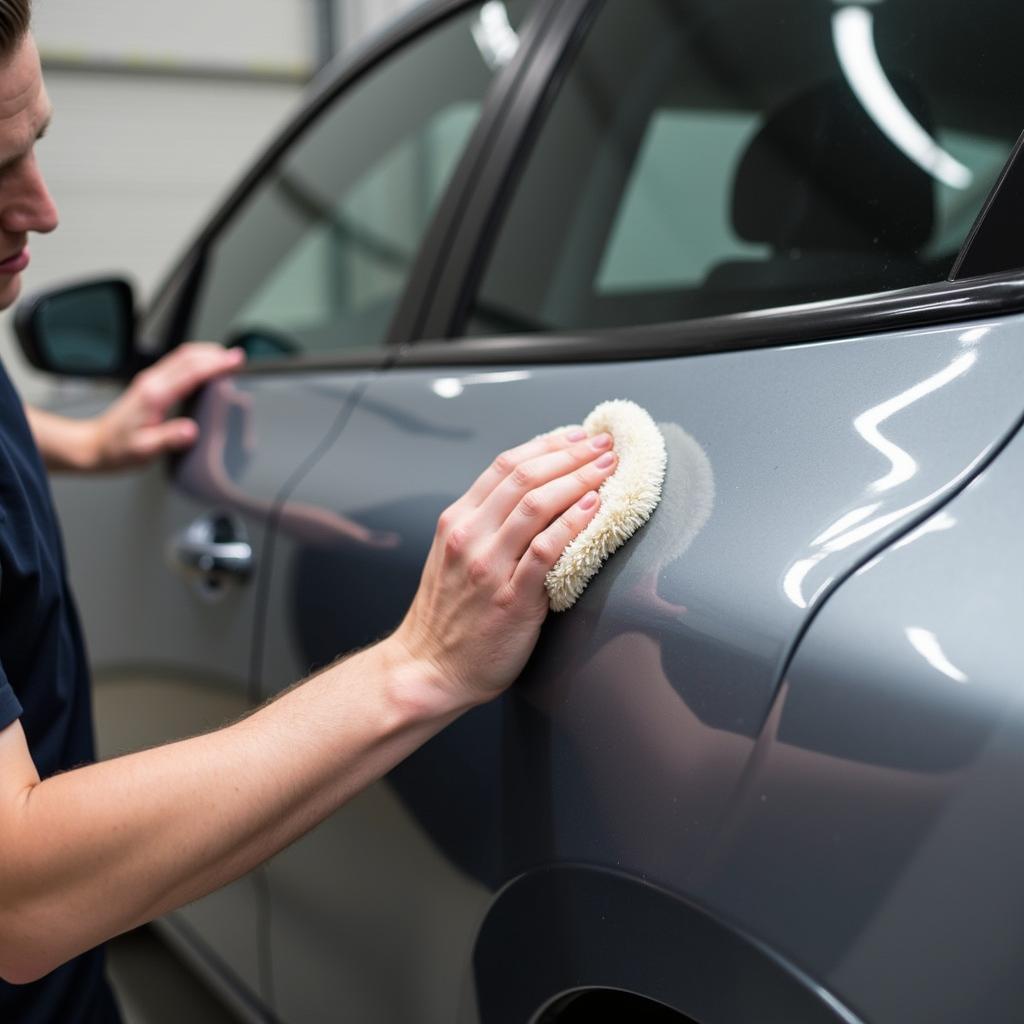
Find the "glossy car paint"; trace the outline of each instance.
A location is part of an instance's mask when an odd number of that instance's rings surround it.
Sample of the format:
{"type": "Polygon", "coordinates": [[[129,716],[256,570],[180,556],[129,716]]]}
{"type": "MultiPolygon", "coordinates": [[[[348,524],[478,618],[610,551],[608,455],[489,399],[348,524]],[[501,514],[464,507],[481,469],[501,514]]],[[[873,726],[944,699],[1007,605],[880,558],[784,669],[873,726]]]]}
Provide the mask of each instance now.
{"type": "Polygon", "coordinates": [[[1024,914],[1019,870],[1024,856],[1024,815],[1019,784],[1023,746],[1020,634],[1024,553],[1019,514],[1024,498],[1024,437],[1017,435],[1002,454],[963,493],[860,569],[831,599],[813,624],[790,667],[700,889],[705,900],[726,915],[739,914],[778,950],[788,951],[871,1021],[948,1022],[1019,1019],[1024,998],[1019,962],[1024,914]]]}
{"type": "MultiPolygon", "coordinates": [[[[278,1008],[285,1020],[325,1019],[331,1005],[349,1004],[360,1019],[401,1020],[418,1004],[422,1020],[452,1020],[452,1001],[466,983],[469,953],[491,895],[513,878],[542,865],[601,865],[709,906],[719,858],[758,755],[757,741],[776,694],[779,678],[801,631],[835,585],[966,483],[1015,428],[1023,406],[1016,381],[1024,368],[1020,320],[1010,320],[750,353],[576,367],[393,369],[370,381],[342,434],[298,485],[289,500],[329,509],[373,532],[376,544],[343,539],[312,545],[281,538],[272,568],[274,597],[263,631],[268,656],[261,686],[267,695],[347,649],[368,643],[395,625],[414,589],[437,514],[503,446],[584,414],[606,397],[632,397],[669,429],[669,471],[665,501],[650,524],[602,571],[574,610],[549,620],[534,658],[511,696],[456,723],[384,782],[269,865],[272,945],[278,1008]],[[369,942],[338,935],[343,920],[361,921],[369,942]],[[406,983],[396,987],[379,971],[382,953],[406,983]]],[[[761,879],[764,918],[790,919],[792,894],[761,879]]],[[[347,375],[323,373],[313,382],[289,378],[312,399],[348,391],[347,375]]],[[[763,929],[738,900],[722,908],[727,919],[760,938],[763,929]]],[[[801,938],[822,950],[829,927],[825,912],[801,938]]],[[[787,857],[794,835],[781,826],[778,857],[787,857]]],[[[809,960],[795,940],[783,947],[797,965],[809,960]]],[[[659,936],[650,934],[639,960],[659,949],[659,936]]]]}

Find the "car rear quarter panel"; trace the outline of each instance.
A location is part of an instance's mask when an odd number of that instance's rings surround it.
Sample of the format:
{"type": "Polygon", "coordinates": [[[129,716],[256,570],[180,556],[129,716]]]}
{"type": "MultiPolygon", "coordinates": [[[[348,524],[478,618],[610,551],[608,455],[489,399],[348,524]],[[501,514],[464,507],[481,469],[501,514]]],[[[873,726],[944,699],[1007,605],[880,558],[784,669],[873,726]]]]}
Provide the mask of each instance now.
{"type": "Polygon", "coordinates": [[[1017,435],[994,463],[959,496],[862,568],[829,600],[796,654],[700,885],[705,899],[728,915],[739,913],[760,935],[795,957],[871,1021],[915,1022],[1010,1021],[1024,1017],[1024,982],[1019,967],[1024,934],[1024,802],[1020,778],[1024,769],[1024,667],[1020,639],[1024,614],[1022,506],[1024,499],[1024,437],[1017,435]]]}

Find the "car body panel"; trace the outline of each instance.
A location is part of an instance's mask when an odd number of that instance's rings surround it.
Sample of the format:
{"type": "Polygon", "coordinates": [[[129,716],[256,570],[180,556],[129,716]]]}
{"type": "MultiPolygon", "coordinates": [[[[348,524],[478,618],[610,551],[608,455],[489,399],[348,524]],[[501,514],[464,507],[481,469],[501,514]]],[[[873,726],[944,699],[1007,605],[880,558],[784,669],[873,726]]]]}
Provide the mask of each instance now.
{"type": "MultiPolygon", "coordinates": [[[[629,397],[647,408],[669,437],[669,468],[664,501],[649,525],[603,569],[574,610],[547,622],[538,650],[511,696],[465,717],[407,760],[385,781],[270,865],[271,902],[285,918],[306,912],[311,920],[271,931],[276,984],[284,1019],[314,1019],[289,1010],[289,989],[308,1015],[311,1000],[343,999],[338,946],[330,944],[322,902],[363,909],[356,919],[369,920],[382,895],[413,882],[417,847],[432,849],[438,877],[460,893],[462,941],[452,920],[408,892],[385,916],[393,935],[416,935],[433,960],[452,958],[426,974],[456,979],[483,907],[479,897],[533,866],[555,862],[603,865],[686,895],[705,872],[734,794],[740,789],[784,666],[809,618],[835,585],[966,483],[1016,426],[1023,406],[1016,382],[1024,368],[1019,318],[755,352],[570,367],[390,369],[368,384],[339,440],[310,470],[288,500],[331,509],[368,527],[381,544],[279,542],[273,571],[283,589],[264,626],[268,648],[286,653],[262,679],[267,694],[287,685],[302,671],[381,636],[397,623],[415,587],[436,517],[500,448],[583,415],[604,398],[629,397]],[[376,839],[373,806],[382,809],[376,839]]],[[[400,1020],[409,993],[378,984],[367,1020],[400,1020]]],[[[346,374],[320,374],[320,388],[346,390],[346,374]]],[[[417,977],[416,963],[397,960],[402,977],[417,977]]]]}
{"type": "Polygon", "coordinates": [[[1024,748],[1019,631],[1024,605],[1020,574],[1024,559],[1019,513],[1024,499],[1024,438],[1018,433],[987,470],[949,503],[863,567],[826,603],[795,655],[701,888],[702,898],[725,914],[738,914],[775,948],[792,956],[872,1020],[906,1024],[1019,1019],[1024,993],[1019,967],[1024,909],[1019,875],[1024,853],[1024,818],[1019,781],[1024,748]]]}

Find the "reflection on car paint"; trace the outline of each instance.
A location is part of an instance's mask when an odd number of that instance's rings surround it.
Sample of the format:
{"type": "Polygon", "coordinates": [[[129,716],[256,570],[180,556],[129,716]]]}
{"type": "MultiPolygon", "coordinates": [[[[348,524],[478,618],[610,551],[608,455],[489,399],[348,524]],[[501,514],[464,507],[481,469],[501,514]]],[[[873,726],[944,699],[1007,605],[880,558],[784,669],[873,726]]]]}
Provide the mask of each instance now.
{"type": "MultiPolygon", "coordinates": [[[[984,337],[987,329],[973,329],[960,336],[961,345],[972,346],[971,350],[957,355],[942,369],[861,413],[852,421],[855,431],[890,463],[889,471],[867,485],[866,491],[873,494],[890,491],[908,482],[919,470],[918,462],[908,450],[882,434],[879,427],[887,420],[967,374],[978,362],[979,352],[974,346],[984,337]]],[[[794,562],[783,577],[782,590],[798,608],[806,608],[814,604],[836,579],[833,573],[820,574],[809,597],[806,592],[808,577],[832,554],[870,537],[907,514],[927,505],[936,496],[930,495],[905,507],[886,511],[876,516],[884,502],[872,502],[844,513],[812,541],[812,553],[794,562]]]]}
{"type": "Polygon", "coordinates": [[[967,675],[950,661],[943,651],[937,637],[933,631],[915,626],[906,626],[905,632],[909,641],[916,651],[934,668],[939,672],[958,683],[965,683],[969,681],[967,675]]]}
{"type": "Polygon", "coordinates": [[[531,375],[530,371],[509,371],[501,372],[462,375],[458,377],[438,377],[431,385],[431,390],[441,398],[455,398],[461,395],[466,386],[482,384],[495,384],[529,380],[531,375]]]}

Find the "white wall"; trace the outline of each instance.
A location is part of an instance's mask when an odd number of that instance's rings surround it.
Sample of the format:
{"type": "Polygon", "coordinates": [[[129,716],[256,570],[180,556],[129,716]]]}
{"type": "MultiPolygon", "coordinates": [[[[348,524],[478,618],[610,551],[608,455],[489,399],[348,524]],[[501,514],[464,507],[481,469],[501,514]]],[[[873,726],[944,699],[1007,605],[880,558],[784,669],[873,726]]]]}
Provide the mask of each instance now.
{"type": "MultiPolygon", "coordinates": [[[[61,226],[54,235],[32,241],[33,263],[24,277],[27,290],[107,271],[128,272],[147,296],[227,190],[295,108],[303,93],[302,79],[312,71],[317,51],[315,0],[87,0],[36,0],[34,30],[44,61],[44,74],[56,112],[53,126],[37,152],[61,211],[61,226]],[[189,69],[270,70],[284,75],[280,81],[241,81],[189,74],[189,69]],[[75,62],[135,65],[135,70],[100,72],[74,69],[75,62]],[[157,64],[177,70],[177,75],[147,74],[144,69],[157,64]]],[[[413,5],[418,0],[336,0],[339,34],[347,50],[413,5]]],[[[9,334],[9,314],[0,320],[0,356],[28,399],[41,398],[53,383],[28,370],[9,334]]]]}
{"type": "Polygon", "coordinates": [[[235,66],[268,66],[308,67],[312,51],[312,0],[189,0],[35,0],[34,29],[41,48],[49,52],[138,59],[157,58],[189,64],[225,64],[235,66]]]}

